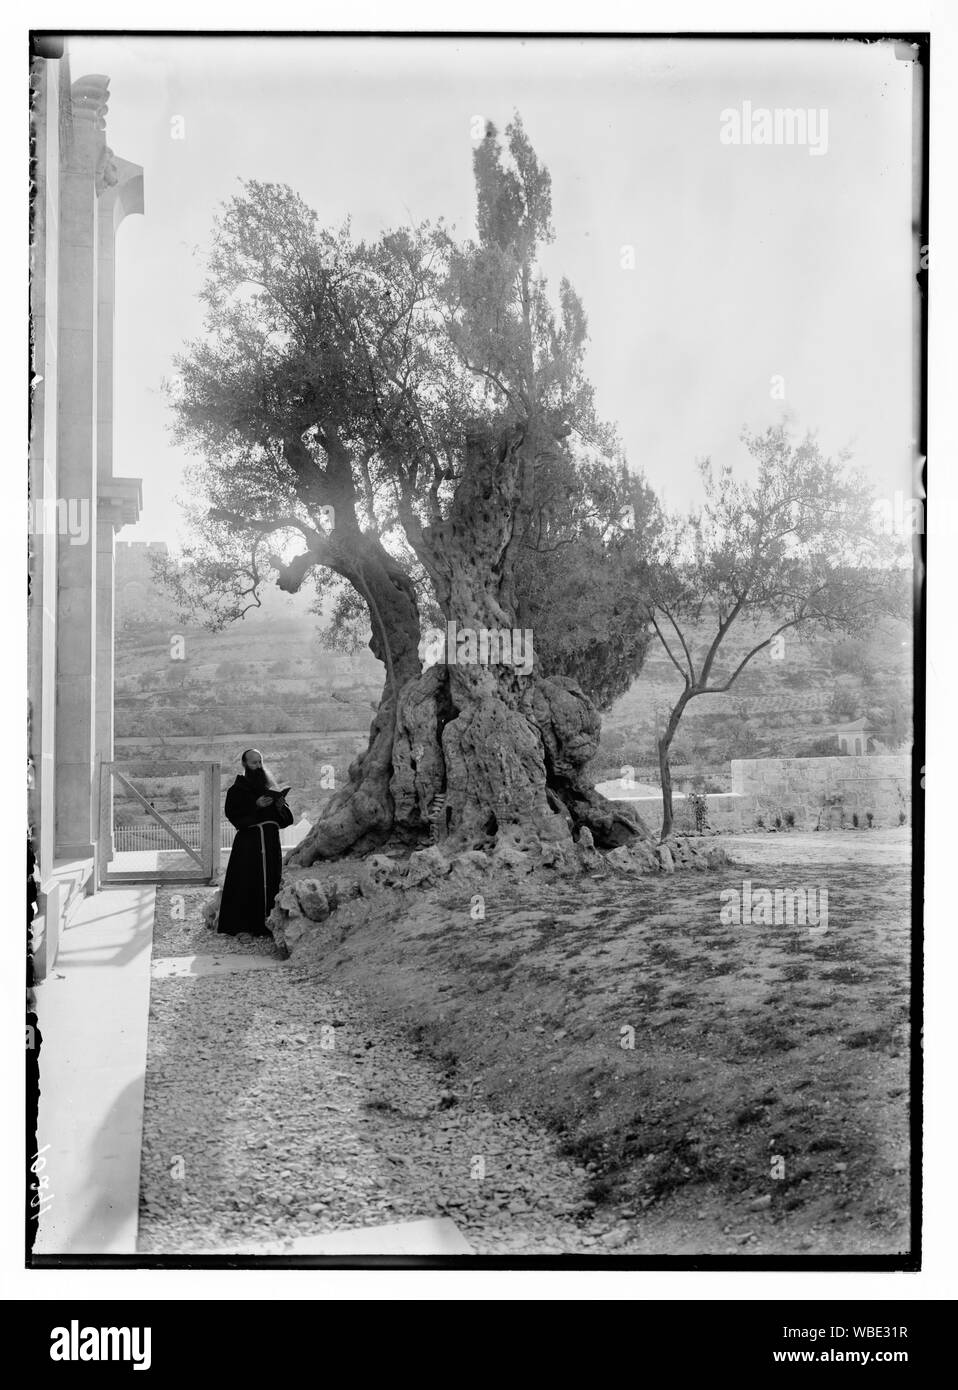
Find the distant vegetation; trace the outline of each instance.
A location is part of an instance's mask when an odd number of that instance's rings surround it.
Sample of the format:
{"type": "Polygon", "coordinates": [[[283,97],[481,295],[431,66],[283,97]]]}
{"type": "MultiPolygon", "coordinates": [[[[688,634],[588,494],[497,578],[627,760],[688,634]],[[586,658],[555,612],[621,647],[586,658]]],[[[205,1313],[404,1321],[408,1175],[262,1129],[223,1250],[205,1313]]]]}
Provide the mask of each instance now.
{"type": "MultiPolygon", "coordinates": [[[[296,815],[314,820],[321,806],[345,779],[348,763],[364,745],[383,681],[382,667],[365,648],[350,654],[323,648],[319,635],[326,620],[300,599],[274,591],[265,594],[263,607],[226,630],[214,633],[179,622],[173,603],[154,581],[146,552],[118,546],[115,731],[117,740],[138,739],[138,745],[118,744],[117,758],[147,757],[221,761],[224,785],[239,771],[238,757],[244,745],[257,744],[277,776],[295,788],[289,799],[296,815]]],[[[163,813],[185,818],[196,815],[196,784],[156,778],[142,785],[163,813]]],[[[140,819],[140,807],[116,798],[117,824],[140,819]]]]}
{"type": "MultiPolygon", "coordinates": [[[[337,788],[353,755],[363,747],[383,681],[382,667],[365,648],[351,655],[321,646],[318,631],[321,620],[301,599],[275,592],[259,611],[218,634],[178,624],[169,600],[154,591],[148,571],[126,598],[120,550],[116,666],[116,737],[144,739],[151,756],[221,760],[225,778],[234,774],[240,748],[209,741],[236,733],[260,745],[277,774],[298,789],[290,799],[296,812],[312,820],[332,790],[320,785],[331,766],[337,788]],[[171,636],[184,638],[185,660],[171,659],[171,636]],[[195,735],[189,745],[169,743],[169,738],[195,735]],[[314,739],[283,737],[308,732],[314,739]]],[[[866,714],[878,728],[880,741],[889,751],[908,745],[911,738],[912,661],[909,626],[887,621],[862,640],[824,636],[810,642],[787,641],[782,660],[764,659],[748,668],[728,696],[702,696],[686,713],[675,745],[675,780],[714,792],[730,787],[730,758],[831,755],[838,749],[827,728],[866,714]]],[[[636,780],[658,783],[656,733],[680,689],[678,674],[658,645],[649,647],[641,677],[605,712],[599,754],[593,767],[597,782],[619,778],[623,766],[634,767],[636,780]]],[[[750,634],[746,631],[729,644],[729,661],[745,650],[750,634]]],[[[157,784],[158,808],[174,812],[165,783],[157,784]]],[[[131,756],[131,750],[121,745],[117,756],[131,756]]]]}
{"type": "MultiPolygon", "coordinates": [[[[911,746],[912,659],[910,626],[888,620],[876,626],[869,639],[853,640],[837,636],[822,636],[808,642],[787,641],[782,660],[763,659],[747,668],[728,696],[703,696],[687,710],[674,746],[674,776],[677,787],[688,781],[708,792],[730,789],[730,759],[781,756],[801,757],[838,755],[837,741],[826,732],[830,726],[867,715],[878,729],[877,739],[888,752],[911,746]]],[[[650,646],[641,677],[604,715],[600,751],[594,766],[597,782],[619,778],[623,766],[634,767],[635,780],[658,784],[657,733],[681,688],[680,677],[663,652],[650,646]]],[[[746,651],[751,636],[746,631],[729,643],[728,664],[746,651]]]]}

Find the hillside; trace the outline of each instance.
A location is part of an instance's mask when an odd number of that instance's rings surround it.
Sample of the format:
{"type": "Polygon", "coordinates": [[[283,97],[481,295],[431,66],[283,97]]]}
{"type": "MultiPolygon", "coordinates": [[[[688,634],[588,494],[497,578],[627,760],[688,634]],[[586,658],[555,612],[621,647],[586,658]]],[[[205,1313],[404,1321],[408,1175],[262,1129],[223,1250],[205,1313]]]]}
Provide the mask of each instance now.
{"type": "MultiPolygon", "coordinates": [[[[258,745],[278,779],[295,787],[289,801],[297,814],[312,819],[343,778],[354,754],[364,746],[382,685],[382,668],[366,649],[349,655],[324,649],[319,640],[319,622],[305,595],[287,595],[270,586],[263,593],[263,606],[219,633],[179,622],[174,605],[153,579],[148,546],[117,546],[117,625],[115,649],[115,745],[117,759],[220,760],[225,784],[238,770],[242,749],[258,745]]],[[[171,778],[148,785],[158,809],[176,812],[181,807],[171,778]]],[[[120,808],[118,819],[133,816],[132,808],[120,808]]]]}
{"type": "MultiPolygon", "coordinates": [[[[891,751],[911,740],[912,672],[912,636],[907,623],[888,621],[876,625],[865,641],[824,635],[804,643],[787,637],[781,659],[772,659],[767,648],[750,662],[727,694],[696,697],[686,709],[673,746],[673,772],[680,778],[704,780],[708,791],[729,788],[729,759],[771,756],[815,756],[838,753],[830,726],[867,714],[878,727],[880,741],[891,751]]],[[[682,687],[681,678],[657,638],[651,643],[640,679],[604,715],[600,755],[596,763],[598,780],[620,776],[622,766],[634,766],[636,780],[658,783],[656,740],[682,687]]],[[[730,631],[712,680],[721,684],[765,633],[746,626],[730,631]]],[[[691,644],[695,656],[704,651],[713,630],[703,625],[691,644]]]]}
{"type": "MultiPolygon", "coordinates": [[[[244,747],[257,745],[278,777],[296,788],[290,799],[297,813],[312,819],[341,781],[353,756],[364,746],[383,682],[383,668],[366,649],[347,655],[322,647],[319,621],[304,595],[290,596],[268,586],[261,607],[218,634],[178,623],[172,603],[153,581],[147,545],[118,545],[115,726],[117,758],[217,759],[230,779],[244,747]]],[[[878,624],[865,642],[827,636],[805,643],[789,638],[779,661],[765,652],[750,663],[728,694],[700,697],[688,707],[674,745],[673,764],[677,781],[695,779],[708,790],[727,790],[731,757],[813,756],[837,751],[827,731],[834,724],[868,713],[887,748],[897,748],[911,739],[912,658],[910,629],[905,623],[878,624]]],[[[603,737],[594,768],[597,781],[620,777],[622,766],[633,766],[637,780],[658,783],[655,738],[681,688],[679,675],[656,639],[638,681],[603,715],[603,737]]],[[[731,631],[716,677],[727,675],[757,640],[751,627],[731,631]]],[[[167,797],[174,784],[155,783],[160,808],[178,809],[167,797]]],[[[701,652],[708,637],[704,624],[692,647],[701,652]]]]}

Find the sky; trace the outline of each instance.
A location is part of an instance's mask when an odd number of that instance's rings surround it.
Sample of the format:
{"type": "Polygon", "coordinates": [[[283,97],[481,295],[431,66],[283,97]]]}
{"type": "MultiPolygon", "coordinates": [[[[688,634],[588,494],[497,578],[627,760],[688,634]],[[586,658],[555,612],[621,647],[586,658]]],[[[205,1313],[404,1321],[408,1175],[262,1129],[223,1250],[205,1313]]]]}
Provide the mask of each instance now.
{"type": "Polygon", "coordinates": [[[173,443],[161,384],[183,344],[203,331],[198,295],[213,216],[246,177],[289,184],[334,228],[350,215],[355,235],[374,237],[390,226],[442,217],[466,237],[475,232],[471,155],[484,117],[504,128],[516,109],[552,179],[555,240],[542,257],[552,287],[566,274],[583,299],[591,330],[587,365],[602,416],[617,422],[631,468],[641,470],[668,506],[684,510],[702,497],[696,461],[706,456],[750,476],[741,430],[766,427],[787,413],[798,433],[814,429],[827,453],[849,446],[881,496],[912,495],[915,460],[913,159],[912,118],[915,67],[890,44],[805,40],[553,40],[126,37],[70,39],[71,77],[97,72],[111,78],[106,140],[117,155],[144,167],[145,215],[128,217],[117,234],[116,473],[143,477],[143,517],[120,538],[176,541],[186,533],[182,515],[184,453],[173,443]],[[735,113],[778,108],[816,112],[822,153],[800,144],[722,143],[735,113]]]}

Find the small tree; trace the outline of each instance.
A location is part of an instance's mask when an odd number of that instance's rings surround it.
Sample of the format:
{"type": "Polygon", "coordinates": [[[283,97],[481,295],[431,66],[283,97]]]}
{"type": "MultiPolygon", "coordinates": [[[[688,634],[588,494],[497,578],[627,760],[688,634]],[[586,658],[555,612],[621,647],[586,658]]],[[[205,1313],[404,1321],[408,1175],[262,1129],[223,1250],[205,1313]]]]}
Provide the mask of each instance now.
{"type": "Polygon", "coordinates": [[[908,595],[902,572],[903,547],[874,528],[871,491],[863,476],[846,472],[847,455],[827,459],[811,434],[796,446],[785,425],[757,434],[743,433],[743,441],[759,469],[755,484],[736,483],[728,466],[716,477],[708,460],[700,465],[707,500],[699,511],[686,518],[672,518],[663,525],[661,551],[648,579],[649,605],[643,613],[682,679],[682,688],[657,743],[663,799],[662,840],[672,832],[673,819],[670,751],[685,708],[698,695],[728,692],[751,660],[787,632],[802,637],[823,631],[862,635],[880,614],[903,614],[908,595]],[[746,653],[720,675],[717,667],[734,626],[751,625],[746,653]],[[705,630],[704,649],[696,650],[697,635],[705,630]]]}
{"type": "Polygon", "coordinates": [[[839,751],[834,737],[813,739],[807,747],[807,751],[801,756],[812,757],[827,757],[836,756],[839,751]]]}
{"type": "Polygon", "coordinates": [[[859,713],[859,700],[854,690],[845,685],[837,685],[834,690],[829,706],[829,714],[835,721],[846,721],[854,719],[859,713]]]}
{"type": "Polygon", "coordinates": [[[867,683],[874,673],[868,641],[847,639],[835,644],[831,651],[831,666],[835,675],[858,675],[867,683]]]}
{"type": "Polygon", "coordinates": [[[725,745],[725,759],[738,758],[749,758],[755,755],[759,746],[758,737],[753,727],[746,720],[737,724],[725,745]]]}

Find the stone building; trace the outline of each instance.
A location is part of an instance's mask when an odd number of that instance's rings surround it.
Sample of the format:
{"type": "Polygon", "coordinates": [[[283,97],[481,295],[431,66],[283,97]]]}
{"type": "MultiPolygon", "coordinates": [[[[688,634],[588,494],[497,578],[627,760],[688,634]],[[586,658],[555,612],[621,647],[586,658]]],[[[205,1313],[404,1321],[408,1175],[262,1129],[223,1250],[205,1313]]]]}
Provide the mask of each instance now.
{"type": "Polygon", "coordinates": [[[867,755],[869,751],[869,744],[879,730],[867,718],[863,717],[849,722],[833,726],[831,732],[836,736],[840,753],[856,756],[867,755]]]}
{"type": "Polygon", "coordinates": [[[107,143],[108,78],[99,74],[72,78],[64,41],[43,40],[31,71],[32,135],[31,317],[33,378],[29,467],[29,618],[28,637],[31,782],[28,811],[39,882],[38,914],[34,922],[35,969],[40,979],[53,963],[60,931],[83,894],[95,891],[98,769],[113,753],[114,537],[121,527],[139,520],[141,480],[115,474],[113,433],[114,263],[117,231],[127,214],[143,212],[143,172],[139,166],[115,155],[107,143]]]}

